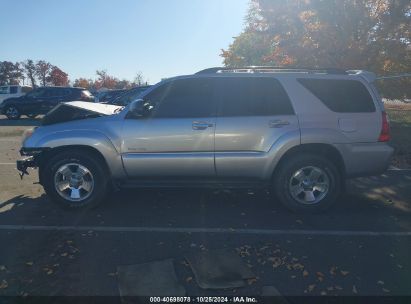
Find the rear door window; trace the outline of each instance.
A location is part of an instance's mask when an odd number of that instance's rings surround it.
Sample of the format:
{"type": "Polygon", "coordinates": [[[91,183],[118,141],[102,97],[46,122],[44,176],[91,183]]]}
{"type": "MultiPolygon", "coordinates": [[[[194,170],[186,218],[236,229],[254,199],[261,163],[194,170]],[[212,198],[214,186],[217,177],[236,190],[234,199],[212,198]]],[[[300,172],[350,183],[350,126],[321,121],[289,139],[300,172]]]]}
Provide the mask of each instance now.
{"type": "Polygon", "coordinates": [[[301,84],[331,110],[335,112],[348,113],[375,112],[375,106],[372,97],[366,87],[361,82],[353,80],[316,79],[301,78],[297,80],[301,84]]]}
{"type": "Polygon", "coordinates": [[[218,94],[220,99],[220,103],[218,115],[223,117],[244,116],[262,116],[285,115],[293,115],[294,113],[290,100],[285,90],[277,79],[264,77],[223,77],[218,79],[219,85],[218,94]]]}

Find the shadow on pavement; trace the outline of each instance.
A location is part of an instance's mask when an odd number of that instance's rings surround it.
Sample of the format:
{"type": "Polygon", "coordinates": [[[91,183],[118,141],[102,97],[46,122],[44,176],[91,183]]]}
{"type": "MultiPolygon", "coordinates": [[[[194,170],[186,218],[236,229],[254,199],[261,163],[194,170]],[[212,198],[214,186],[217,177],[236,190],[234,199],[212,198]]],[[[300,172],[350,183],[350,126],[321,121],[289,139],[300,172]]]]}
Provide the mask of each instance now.
{"type": "Polygon", "coordinates": [[[411,212],[409,177],[402,174],[393,173],[382,177],[357,179],[349,182],[345,193],[333,208],[324,213],[311,215],[294,214],[284,209],[273,195],[263,190],[247,190],[223,191],[198,189],[180,190],[161,190],[157,189],[143,190],[124,190],[112,193],[103,204],[92,210],[65,211],[55,205],[44,195],[35,198],[18,196],[0,204],[0,219],[2,224],[27,225],[61,225],[139,227],[228,228],[239,229],[285,229],[386,231],[411,230],[411,224],[408,219],[411,212]]]}

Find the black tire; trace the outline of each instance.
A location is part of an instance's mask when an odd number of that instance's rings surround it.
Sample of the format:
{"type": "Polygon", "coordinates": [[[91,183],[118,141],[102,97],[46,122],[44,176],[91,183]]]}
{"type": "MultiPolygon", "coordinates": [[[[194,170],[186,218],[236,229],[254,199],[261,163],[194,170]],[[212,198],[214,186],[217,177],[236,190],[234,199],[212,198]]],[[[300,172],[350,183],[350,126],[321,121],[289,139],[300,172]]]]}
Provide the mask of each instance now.
{"type": "Polygon", "coordinates": [[[341,193],[342,185],[342,178],[341,174],[334,164],[324,157],[310,154],[298,154],[284,160],[276,172],[275,171],[274,182],[275,194],[282,204],[288,209],[294,212],[301,213],[316,213],[324,211],[332,206],[338,199],[341,193]],[[315,203],[303,203],[294,198],[291,192],[290,184],[294,173],[301,169],[308,167],[315,167],[321,169],[328,179],[329,185],[328,190],[323,198],[319,201],[315,203]]]}
{"type": "Polygon", "coordinates": [[[39,115],[37,114],[26,114],[27,117],[33,119],[34,119],[39,115]]]}
{"type": "Polygon", "coordinates": [[[12,120],[16,120],[20,119],[21,115],[20,111],[19,110],[16,106],[14,106],[10,105],[12,106],[7,106],[4,112],[8,119],[12,120]]]}
{"type": "Polygon", "coordinates": [[[57,154],[49,160],[42,170],[42,181],[45,192],[51,199],[55,203],[65,209],[73,210],[80,209],[87,209],[92,208],[100,204],[104,199],[108,191],[109,174],[101,162],[100,158],[93,153],[75,150],[68,150],[57,154]],[[63,166],[72,163],[78,164],[87,168],[92,175],[94,183],[94,186],[88,197],[83,200],[74,202],[64,198],[56,189],[54,180],[57,170],[63,166]]]}

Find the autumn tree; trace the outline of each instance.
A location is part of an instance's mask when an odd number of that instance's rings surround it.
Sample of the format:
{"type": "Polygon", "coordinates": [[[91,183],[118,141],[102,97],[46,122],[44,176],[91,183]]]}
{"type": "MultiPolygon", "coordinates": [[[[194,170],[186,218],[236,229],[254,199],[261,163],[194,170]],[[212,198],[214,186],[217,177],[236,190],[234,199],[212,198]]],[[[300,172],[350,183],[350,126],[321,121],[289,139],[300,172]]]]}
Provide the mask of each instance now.
{"type": "Polygon", "coordinates": [[[19,63],[15,63],[8,61],[0,61],[0,85],[7,85],[18,84],[20,83],[20,79],[22,76],[22,70],[19,63]]]}
{"type": "Polygon", "coordinates": [[[47,81],[50,76],[50,73],[53,67],[52,64],[43,60],[41,60],[36,63],[36,74],[39,79],[40,83],[42,86],[46,86],[47,85],[47,81]]]}
{"type": "Polygon", "coordinates": [[[78,78],[79,79],[75,79],[73,83],[73,87],[80,87],[84,88],[89,89],[92,87],[94,81],[92,79],[78,78]]]}
{"type": "Polygon", "coordinates": [[[227,50],[221,50],[225,66],[266,65],[297,67],[333,67],[345,69],[367,69],[383,75],[393,73],[409,72],[411,68],[411,57],[410,53],[411,37],[410,25],[411,21],[411,2],[407,0],[251,0],[244,31],[234,40],[227,50]]]}
{"type": "Polygon", "coordinates": [[[68,86],[69,84],[68,74],[64,72],[59,68],[57,66],[53,66],[48,76],[47,77],[47,82],[55,86],[68,86]]]}
{"type": "Polygon", "coordinates": [[[36,87],[36,78],[35,80],[36,72],[36,66],[33,60],[29,59],[21,63],[24,72],[26,76],[30,81],[33,88],[36,87]]]}

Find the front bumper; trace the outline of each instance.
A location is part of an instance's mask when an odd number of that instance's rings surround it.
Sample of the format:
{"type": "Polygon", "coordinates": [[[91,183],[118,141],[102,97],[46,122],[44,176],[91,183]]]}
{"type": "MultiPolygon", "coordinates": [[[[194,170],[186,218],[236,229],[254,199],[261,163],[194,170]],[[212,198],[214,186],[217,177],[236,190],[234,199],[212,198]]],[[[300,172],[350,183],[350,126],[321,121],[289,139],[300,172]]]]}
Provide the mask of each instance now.
{"type": "Polygon", "coordinates": [[[21,178],[22,179],[24,175],[28,175],[27,169],[30,168],[37,168],[39,164],[39,160],[42,153],[50,149],[48,148],[28,148],[24,147],[20,149],[20,155],[24,157],[16,162],[16,166],[18,171],[20,172],[19,174],[21,178]]]}

